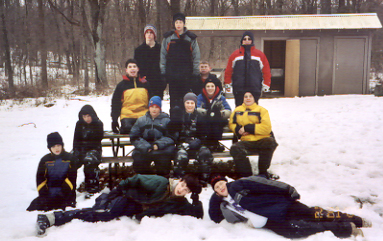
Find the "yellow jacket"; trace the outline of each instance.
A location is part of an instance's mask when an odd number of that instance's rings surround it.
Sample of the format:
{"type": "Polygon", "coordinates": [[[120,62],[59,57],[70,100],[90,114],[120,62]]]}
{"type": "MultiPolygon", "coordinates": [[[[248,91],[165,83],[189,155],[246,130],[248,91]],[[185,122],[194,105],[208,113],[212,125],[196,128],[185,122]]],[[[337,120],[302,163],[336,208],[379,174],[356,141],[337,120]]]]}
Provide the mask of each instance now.
{"type": "Polygon", "coordinates": [[[236,107],[234,111],[231,114],[229,123],[229,127],[239,138],[240,136],[241,141],[257,141],[261,139],[266,138],[271,136],[272,126],[271,128],[271,123],[268,111],[264,108],[260,106],[255,103],[250,106],[246,106],[244,103],[240,106],[236,107]],[[250,134],[243,136],[238,135],[238,130],[243,126],[245,127],[245,131],[250,134]]]}

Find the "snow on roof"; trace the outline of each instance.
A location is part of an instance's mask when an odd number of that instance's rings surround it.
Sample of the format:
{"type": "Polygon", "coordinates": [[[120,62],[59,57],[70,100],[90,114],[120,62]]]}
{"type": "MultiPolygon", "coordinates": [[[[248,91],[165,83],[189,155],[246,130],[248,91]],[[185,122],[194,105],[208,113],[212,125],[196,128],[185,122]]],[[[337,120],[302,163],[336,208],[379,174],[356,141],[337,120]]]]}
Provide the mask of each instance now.
{"type": "Polygon", "coordinates": [[[208,17],[187,17],[186,25],[189,30],[302,30],[337,29],[375,29],[382,28],[382,25],[376,13],[361,13],[359,14],[316,14],[294,15],[275,15],[241,16],[208,17]]]}

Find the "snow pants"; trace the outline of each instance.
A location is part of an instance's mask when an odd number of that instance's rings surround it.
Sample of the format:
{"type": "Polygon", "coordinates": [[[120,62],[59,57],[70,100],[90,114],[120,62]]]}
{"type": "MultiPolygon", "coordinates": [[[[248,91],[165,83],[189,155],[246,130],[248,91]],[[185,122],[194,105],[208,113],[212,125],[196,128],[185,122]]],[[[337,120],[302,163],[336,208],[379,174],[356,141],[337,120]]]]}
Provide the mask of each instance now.
{"type": "Polygon", "coordinates": [[[337,211],[328,211],[318,207],[309,207],[299,202],[296,202],[291,205],[287,211],[287,217],[286,215],[287,222],[280,223],[269,220],[268,221],[265,227],[277,233],[278,234],[287,238],[303,238],[319,232],[330,231],[336,236],[340,238],[346,238],[350,236],[352,232],[351,221],[358,227],[362,227],[363,223],[362,218],[357,216],[344,213],[337,211]]]}
{"type": "Polygon", "coordinates": [[[270,166],[273,154],[275,150],[278,145],[273,137],[269,137],[256,141],[240,141],[233,144],[230,150],[230,153],[234,160],[236,173],[241,177],[245,177],[253,175],[252,170],[249,159],[247,156],[253,154],[259,154],[258,167],[258,175],[264,175],[268,177],[267,170],[270,166]]]}
{"type": "Polygon", "coordinates": [[[156,170],[155,174],[163,176],[168,177],[171,169],[171,161],[173,158],[176,147],[174,146],[169,146],[162,150],[150,151],[152,152],[144,153],[140,151],[134,149],[132,156],[134,160],[133,164],[133,168],[136,173],[143,174],[153,174],[150,167],[152,161],[154,161],[156,170]]]}
{"type": "Polygon", "coordinates": [[[111,200],[107,199],[108,194],[101,194],[96,200],[96,204],[91,208],[87,208],[68,211],[60,212],[54,212],[55,217],[55,221],[54,225],[59,226],[69,222],[74,219],[79,219],[88,222],[93,222],[102,221],[106,222],[121,216],[128,216],[130,217],[143,211],[141,205],[132,199],[123,196],[119,196],[111,200]]]}
{"type": "Polygon", "coordinates": [[[138,118],[125,118],[121,120],[119,121],[121,121],[120,134],[129,134],[131,130],[137,119],[138,118]]]}
{"type": "Polygon", "coordinates": [[[211,165],[214,159],[210,150],[206,147],[202,145],[200,140],[197,139],[190,141],[189,146],[186,148],[182,145],[179,146],[174,161],[174,173],[175,177],[181,177],[185,175],[186,169],[190,159],[196,159],[197,161],[199,178],[203,181],[209,181],[210,176],[211,172],[211,165]]]}
{"type": "Polygon", "coordinates": [[[81,151],[79,154],[78,158],[80,161],[80,165],[77,167],[80,168],[83,164],[84,166],[85,184],[85,190],[90,193],[96,193],[100,191],[99,182],[99,178],[100,170],[99,165],[101,162],[101,152],[97,150],[92,150],[88,151],[81,151]]]}
{"type": "Polygon", "coordinates": [[[209,146],[213,146],[219,144],[218,141],[222,139],[223,129],[228,123],[228,121],[227,119],[223,119],[220,117],[218,118],[212,117],[208,118],[207,119],[208,125],[207,132],[208,130],[207,137],[207,141],[209,146]]]}
{"type": "Polygon", "coordinates": [[[186,93],[191,92],[191,91],[193,87],[194,79],[190,76],[185,76],[184,78],[180,79],[174,79],[171,77],[168,78],[167,81],[169,84],[170,105],[170,109],[172,109],[176,106],[178,106],[182,109],[184,109],[184,105],[183,98],[184,97],[186,93]]]}
{"type": "Polygon", "coordinates": [[[75,207],[76,205],[76,193],[74,192],[69,195],[60,194],[55,196],[45,195],[47,196],[39,196],[33,200],[27,209],[27,211],[37,211],[35,210],[44,211],[49,211],[55,209],[61,209],[66,210],[64,209],[68,206],[75,207]]]}

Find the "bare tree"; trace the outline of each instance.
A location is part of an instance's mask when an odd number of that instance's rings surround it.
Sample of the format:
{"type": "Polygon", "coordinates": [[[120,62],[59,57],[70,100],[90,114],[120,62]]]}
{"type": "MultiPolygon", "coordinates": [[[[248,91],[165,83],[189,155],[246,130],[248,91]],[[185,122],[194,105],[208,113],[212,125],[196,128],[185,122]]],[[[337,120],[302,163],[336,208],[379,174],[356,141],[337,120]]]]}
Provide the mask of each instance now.
{"type": "Polygon", "coordinates": [[[43,90],[48,88],[47,62],[47,52],[46,45],[45,26],[44,5],[44,1],[42,0],[38,0],[38,4],[39,22],[40,33],[39,35],[40,47],[40,51],[41,71],[41,82],[43,90]]]}
{"type": "Polygon", "coordinates": [[[14,83],[13,76],[12,62],[11,58],[10,49],[8,38],[8,32],[6,26],[5,8],[10,5],[9,4],[7,0],[0,0],[0,11],[2,23],[2,28],[4,45],[5,53],[5,63],[8,76],[8,93],[10,97],[13,97],[15,93],[14,83]]]}

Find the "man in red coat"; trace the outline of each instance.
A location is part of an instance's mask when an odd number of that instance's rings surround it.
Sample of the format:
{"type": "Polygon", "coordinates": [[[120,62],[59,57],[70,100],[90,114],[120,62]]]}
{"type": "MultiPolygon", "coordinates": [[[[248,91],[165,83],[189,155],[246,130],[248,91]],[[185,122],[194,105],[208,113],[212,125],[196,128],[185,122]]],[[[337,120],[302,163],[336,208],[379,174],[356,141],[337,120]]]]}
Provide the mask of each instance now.
{"type": "Polygon", "coordinates": [[[270,68],[268,60],[263,52],[255,48],[254,43],[254,37],[253,33],[249,31],[245,31],[241,39],[241,44],[240,48],[234,51],[229,58],[225,73],[225,84],[232,84],[236,107],[243,103],[243,97],[245,92],[251,92],[256,94],[254,97],[257,104],[263,90],[264,92],[269,91],[271,80],[270,68]]]}

